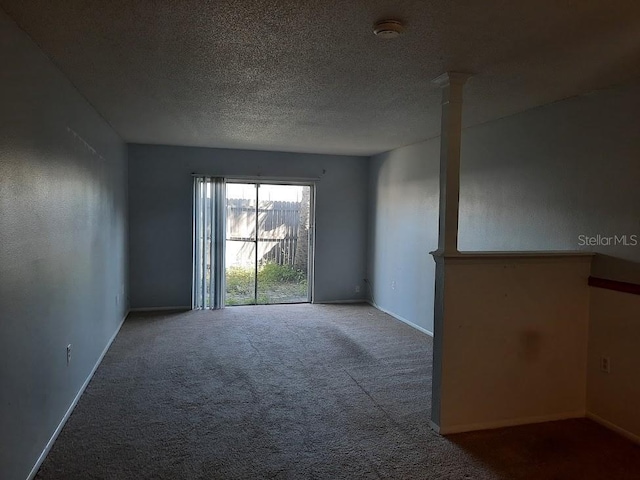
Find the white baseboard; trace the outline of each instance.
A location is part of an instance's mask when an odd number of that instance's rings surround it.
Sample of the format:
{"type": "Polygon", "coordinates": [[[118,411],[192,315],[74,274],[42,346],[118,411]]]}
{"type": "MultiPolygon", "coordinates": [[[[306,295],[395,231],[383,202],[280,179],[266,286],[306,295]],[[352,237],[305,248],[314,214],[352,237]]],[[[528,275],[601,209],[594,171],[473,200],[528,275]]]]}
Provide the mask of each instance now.
{"type": "Polygon", "coordinates": [[[432,430],[439,434],[441,433],[441,429],[440,429],[439,425],[438,425],[430,419],[429,418],[428,423],[429,425],[432,430]]]}
{"type": "Polygon", "coordinates": [[[640,445],[640,436],[637,435],[611,422],[606,420],[599,416],[590,412],[587,412],[586,416],[590,419],[603,426],[613,431],[630,440],[635,443],[640,445]]]}
{"type": "Polygon", "coordinates": [[[39,469],[52,447],[85,390],[103,359],[111,345],[115,339],[128,315],[130,311],[127,311],[117,328],[115,332],[109,340],[91,371],[79,390],[57,427],[38,458],[27,478],[27,480],[32,480],[36,475],[39,469]]]}
{"type": "Polygon", "coordinates": [[[485,422],[462,425],[456,425],[448,427],[443,427],[433,424],[432,426],[439,434],[444,435],[480,430],[485,430],[509,427],[563,420],[578,418],[585,418],[586,412],[582,410],[581,411],[569,412],[548,415],[509,419],[490,422],[485,422]]]}
{"type": "Polygon", "coordinates": [[[412,322],[396,314],[381,307],[374,302],[369,300],[365,301],[375,308],[383,312],[404,323],[432,337],[435,335],[430,331],[424,328],[419,326],[412,322]]]}
{"type": "Polygon", "coordinates": [[[365,299],[349,299],[345,300],[336,300],[322,301],[312,302],[315,304],[354,304],[363,303],[367,303],[369,302],[365,299]]]}
{"type": "Polygon", "coordinates": [[[132,313],[137,312],[144,312],[167,311],[183,311],[190,310],[193,308],[190,306],[172,306],[168,307],[152,307],[132,308],[128,311],[132,313]]]}

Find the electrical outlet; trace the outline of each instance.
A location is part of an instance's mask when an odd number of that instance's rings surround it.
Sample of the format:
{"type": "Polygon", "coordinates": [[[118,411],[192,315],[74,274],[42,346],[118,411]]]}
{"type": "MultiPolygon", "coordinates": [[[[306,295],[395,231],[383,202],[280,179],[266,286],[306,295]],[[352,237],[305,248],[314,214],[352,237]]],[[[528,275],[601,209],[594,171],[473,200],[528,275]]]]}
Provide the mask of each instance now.
{"type": "Polygon", "coordinates": [[[610,358],[605,356],[602,356],[600,362],[600,370],[605,373],[610,373],[610,358]]]}
{"type": "Polygon", "coordinates": [[[355,293],[360,293],[360,289],[361,289],[359,285],[356,285],[355,288],[355,293]]]}
{"type": "Polygon", "coordinates": [[[69,365],[71,358],[71,353],[72,345],[70,344],[68,344],[66,350],[67,358],[67,365],[69,365]]]}
{"type": "Polygon", "coordinates": [[[392,290],[396,290],[396,282],[395,280],[391,282],[391,288],[392,290]]]}

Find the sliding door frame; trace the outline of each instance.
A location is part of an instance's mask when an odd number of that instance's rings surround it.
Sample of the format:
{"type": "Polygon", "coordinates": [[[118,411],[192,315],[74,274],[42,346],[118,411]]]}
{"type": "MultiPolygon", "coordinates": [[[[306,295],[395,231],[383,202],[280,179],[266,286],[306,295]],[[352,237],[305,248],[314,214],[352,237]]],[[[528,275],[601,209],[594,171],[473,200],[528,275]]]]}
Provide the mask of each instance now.
{"type": "MultiPolygon", "coordinates": [[[[256,232],[255,265],[254,299],[258,298],[258,280],[257,276],[258,258],[259,220],[258,210],[259,208],[259,190],[260,185],[285,185],[310,187],[309,222],[309,239],[307,266],[307,302],[312,303],[315,296],[315,246],[316,240],[315,213],[316,183],[317,179],[292,179],[253,177],[232,176],[225,178],[225,185],[230,183],[239,184],[256,184],[256,232]]],[[[226,307],[226,287],[223,291],[223,303],[226,307]]],[[[226,244],[226,233],[224,243],[226,244]]]]}

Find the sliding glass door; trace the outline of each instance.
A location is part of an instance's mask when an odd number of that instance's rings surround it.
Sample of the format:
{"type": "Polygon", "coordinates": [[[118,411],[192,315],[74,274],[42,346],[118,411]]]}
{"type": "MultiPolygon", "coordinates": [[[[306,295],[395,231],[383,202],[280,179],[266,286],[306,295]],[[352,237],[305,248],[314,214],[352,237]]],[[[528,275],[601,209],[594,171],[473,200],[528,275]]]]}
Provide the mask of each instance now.
{"type": "Polygon", "coordinates": [[[225,282],[226,288],[225,305],[233,305],[256,304],[256,299],[257,233],[257,223],[258,219],[257,210],[257,189],[255,184],[228,183],[226,191],[226,244],[225,267],[225,282]]]}
{"type": "Polygon", "coordinates": [[[312,188],[308,185],[292,185],[253,183],[227,183],[226,204],[227,233],[226,242],[226,305],[290,303],[310,302],[310,280],[312,241],[312,188]]]}
{"type": "Polygon", "coordinates": [[[225,305],[296,303],[311,301],[311,291],[313,239],[313,189],[311,185],[300,185],[233,181],[211,177],[195,178],[194,195],[194,224],[193,308],[220,308],[225,305]]]}

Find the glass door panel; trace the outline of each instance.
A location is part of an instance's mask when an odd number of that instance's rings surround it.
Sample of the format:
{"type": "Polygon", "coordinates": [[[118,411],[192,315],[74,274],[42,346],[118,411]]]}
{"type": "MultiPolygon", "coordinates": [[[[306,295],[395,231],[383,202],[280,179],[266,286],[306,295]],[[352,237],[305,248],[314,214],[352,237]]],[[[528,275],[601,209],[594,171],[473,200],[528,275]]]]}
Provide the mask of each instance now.
{"type": "Polygon", "coordinates": [[[311,187],[298,185],[280,185],[260,184],[258,190],[257,293],[257,303],[261,304],[309,302],[309,256],[311,187]]]}
{"type": "Polygon", "coordinates": [[[225,305],[234,305],[288,303],[310,302],[309,283],[311,263],[312,217],[312,186],[245,183],[228,182],[226,188],[225,305]]]}
{"type": "Polygon", "coordinates": [[[226,247],[226,258],[225,281],[226,289],[225,304],[229,306],[255,304],[256,293],[255,242],[247,242],[243,241],[227,240],[226,247]]]}
{"type": "Polygon", "coordinates": [[[233,183],[227,183],[226,190],[226,240],[225,265],[226,305],[243,305],[256,303],[256,277],[257,209],[257,184],[233,183]]]}

